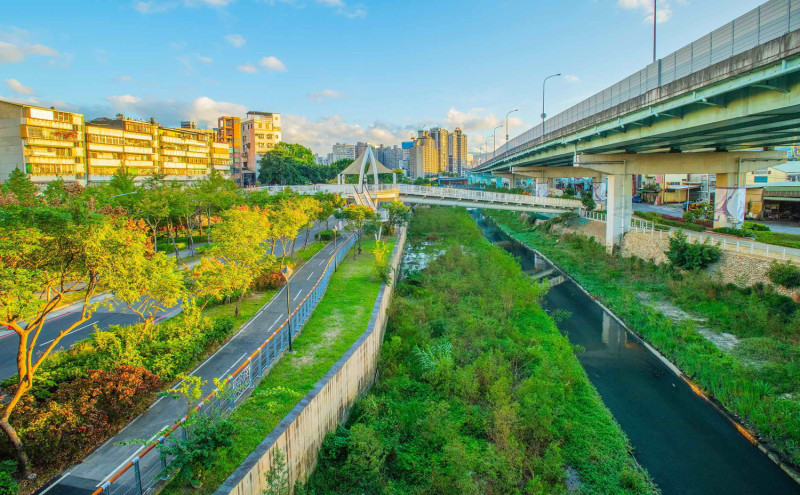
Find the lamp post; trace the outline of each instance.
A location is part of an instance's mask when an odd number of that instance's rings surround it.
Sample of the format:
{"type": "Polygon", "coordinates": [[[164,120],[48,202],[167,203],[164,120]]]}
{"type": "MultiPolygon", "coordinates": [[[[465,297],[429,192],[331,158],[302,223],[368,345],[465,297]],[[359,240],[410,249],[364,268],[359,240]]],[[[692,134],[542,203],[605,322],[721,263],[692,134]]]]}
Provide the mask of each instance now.
{"type": "Polygon", "coordinates": [[[338,227],[334,226],[333,230],[334,236],[334,271],[336,272],[338,268],[337,244],[337,239],[338,227]]]}
{"type": "Polygon", "coordinates": [[[125,196],[138,193],[139,192],[138,190],[136,191],[120,194],[118,194],[110,197],[109,200],[118,197],[125,196]]]}
{"type": "Polygon", "coordinates": [[[496,148],[496,130],[502,128],[502,125],[503,124],[499,125],[493,129],[493,150],[492,155],[493,159],[495,158],[496,148]]]}
{"type": "Polygon", "coordinates": [[[541,116],[542,120],[542,137],[545,133],[545,121],[546,117],[545,108],[545,97],[546,81],[551,78],[561,76],[561,72],[547,77],[543,80],[542,103],[542,112],[541,116]]]}
{"type": "Polygon", "coordinates": [[[518,112],[518,108],[508,112],[505,119],[505,126],[506,148],[506,152],[508,151],[509,139],[509,124],[508,126],[509,117],[511,113],[518,112]]]}
{"type": "Polygon", "coordinates": [[[292,341],[293,339],[291,323],[291,314],[290,291],[290,287],[289,280],[293,272],[292,268],[287,265],[280,272],[284,279],[286,283],[287,305],[287,327],[289,334],[289,352],[292,353],[293,352],[292,341]]]}
{"type": "Polygon", "coordinates": [[[654,13],[653,18],[654,16],[653,25],[653,62],[655,63],[657,59],[656,58],[656,35],[657,13],[657,0],[654,0],[653,3],[654,9],[654,13]]]}

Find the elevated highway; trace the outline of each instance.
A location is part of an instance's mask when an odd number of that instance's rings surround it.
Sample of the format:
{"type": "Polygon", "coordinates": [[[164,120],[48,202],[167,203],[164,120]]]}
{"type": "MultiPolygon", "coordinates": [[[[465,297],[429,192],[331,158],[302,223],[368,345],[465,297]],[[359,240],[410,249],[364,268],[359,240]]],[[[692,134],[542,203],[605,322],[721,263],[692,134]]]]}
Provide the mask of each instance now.
{"type": "Polygon", "coordinates": [[[772,151],[773,147],[800,144],[800,0],[772,0],[742,16],[509,141],[493,158],[477,166],[475,172],[488,172],[512,180],[534,178],[539,181],[562,177],[591,177],[599,183],[607,182],[609,218],[606,239],[609,248],[618,242],[630,223],[631,174],[717,173],[715,226],[737,226],[744,220],[744,174],[786,160],[786,154],[772,151]]]}

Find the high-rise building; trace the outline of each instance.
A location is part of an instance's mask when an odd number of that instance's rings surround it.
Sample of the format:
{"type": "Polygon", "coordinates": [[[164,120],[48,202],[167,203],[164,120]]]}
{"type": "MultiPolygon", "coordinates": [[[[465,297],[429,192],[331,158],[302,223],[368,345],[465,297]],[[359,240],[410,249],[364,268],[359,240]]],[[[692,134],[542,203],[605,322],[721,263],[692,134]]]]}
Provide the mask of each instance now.
{"type": "Polygon", "coordinates": [[[440,161],[439,156],[439,150],[436,148],[434,139],[429,135],[428,131],[420,130],[412,148],[410,168],[410,178],[417,178],[437,174],[440,170],[439,165],[440,161]]]}
{"type": "Polygon", "coordinates": [[[437,127],[430,130],[429,136],[433,139],[435,148],[437,149],[438,159],[438,170],[434,173],[442,172],[448,170],[449,154],[450,147],[449,144],[450,134],[447,129],[437,127]]]}
{"type": "Polygon", "coordinates": [[[197,129],[197,122],[195,121],[181,121],[180,126],[180,128],[185,129],[197,129]]]}
{"type": "Polygon", "coordinates": [[[341,144],[337,143],[333,145],[332,150],[333,157],[332,158],[332,163],[336,161],[344,159],[355,160],[356,156],[358,156],[356,153],[356,146],[348,143],[341,144]]]}
{"type": "Polygon", "coordinates": [[[208,175],[211,165],[211,145],[213,141],[208,133],[204,133],[194,129],[172,128],[159,128],[159,152],[161,159],[161,172],[169,178],[173,178],[177,180],[194,181],[208,175]]]}
{"type": "Polygon", "coordinates": [[[29,105],[0,101],[0,180],[5,180],[16,167],[26,173],[34,183],[45,183],[60,177],[66,181],[86,183],[85,154],[84,117],[80,114],[29,105]]]}
{"type": "Polygon", "coordinates": [[[468,148],[467,137],[460,128],[455,128],[451,134],[449,142],[448,171],[459,175],[459,176],[463,175],[464,171],[467,167],[467,152],[468,148]]]}
{"type": "Polygon", "coordinates": [[[241,124],[242,144],[240,173],[233,179],[238,181],[242,187],[255,184],[260,160],[265,153],[272,150],[281,140],[281,122],[279,113],[275,113],[255,111],[249,111],[241,124]]]}
{"type": "Polygon", "coordinates": [[[131,173],[141,177],[148,176],[160,171],[159,148],[159,124],[132,119],[120,115],[117,119],[99,118],[86,123],[86,148],[87,176],[88,182],[107,182],[120,167],[124,167],[131,173]]]}
{"type": "Polygon", "coordinates": [[[358,142],[355,146],[355,157],[359,156],[366,151],[367,147],[371,146],[371,144],[370,143],[362,142],[358,142]]]}
{"type": "Polygon", "coordinates": [[[411,169],[412,157],[414,142],[411,141],[407,142],[401,142],[401,158],[399,164],[399,168],[403,169],[406,175],[410,177],[411,175],[411,169]]]}

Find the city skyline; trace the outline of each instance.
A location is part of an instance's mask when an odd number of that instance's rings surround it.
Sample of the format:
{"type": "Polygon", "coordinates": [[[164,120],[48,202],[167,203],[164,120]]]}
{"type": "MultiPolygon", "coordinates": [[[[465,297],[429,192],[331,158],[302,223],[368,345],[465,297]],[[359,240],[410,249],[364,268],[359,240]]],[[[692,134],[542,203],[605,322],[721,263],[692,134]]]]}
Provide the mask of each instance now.
{"type": "MultiPolygon", "coordinates": [[[[0,27],[0,98],[83,113],[89,119],[121,113],[145,119],[153,118],[174,127],[182,120],[196,120],[204,127],[213,128],[219,115],[243,115],[251,109],[284,113],[284,140],[308,145],[315,153],[326,153],[335,142],[371,142],[395,144],[408,140],[420,127],[461,127],[471,138],[470,151],[474,153],[511,108],[521,109],[510,118],[511,137],[538,123],[541,103],[541,79],[556,71],[565,74],[558,83],[548,83],[548,114],[553,115],[649,63],[651,36],[649,0],[572,1],[570,22],[564,22],[562,8],[546,6],[526,10],[522,1],[484,12],[475,1],[462,5],[466,12],[481,12],[457,23],[446,23],[448,3],[427,6],[428,16],[413,15],[416,5],[412,2],[404,9],[367,2],[358,3],[335,0],[258,2],[241,0],[186,0],[170,2],[135,1],[81,8],[83,15],[66,25],[60,22],[76,5],[51,4],[46,19],[20,5],[8,6],[6,20],[0,27]],[[419,57],[413,32],[427,32],[439,21],[445,59],[419,57]],[[103,29],[123,35],[85,39],[101,21],[103,29]],[[534,48],[559,44],[564,49],[558,54],[534,48]],[[433,87],[448,87],[447,96],[429,89],[433,87]],[[591,51],[581,44],[591,38],[591,51]],[[197,24],[206,27],[198,37],[197,24]],[[612,33],[602,25],[614,24],[612,33]],[[505,16],[511,9],[519,15],[505,16]]],[[[660,2],[659,54],[666,54],[723,23],[712,13],[723,6],[731,18],[757,6],[758,1],[688,3],[687,1],[660,2]]],[[[497,147],[504,143],[504,131],[498,131],[497,147]]]]}

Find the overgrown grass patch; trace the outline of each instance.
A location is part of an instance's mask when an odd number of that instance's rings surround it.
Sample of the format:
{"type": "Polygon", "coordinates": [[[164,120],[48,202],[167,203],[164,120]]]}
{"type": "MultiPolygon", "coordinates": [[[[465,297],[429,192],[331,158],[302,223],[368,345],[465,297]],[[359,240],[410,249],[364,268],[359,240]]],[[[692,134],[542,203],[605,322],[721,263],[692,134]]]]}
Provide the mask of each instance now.
{"type": "MultiPolygon", "coordinates": [[[[381,287],[381,281],[372,278],[373,256],[370,252],[376,242],[365,240],[363,253],[354,260],[346,255],[332,278],[324,296],[300,334],[293,341],[294,354],[284,354],[257,386],[249,397],[230,415],[236,436],[232,444],[217,455],[215,464],[201,474],[204,484],[201,488],[184,485],[175,480],[164,490],[165,494],[212,493],[278,424],[367,328],[375,302],[381,287]]],[[[393,246],[397,238],[388,238],[389,246],[393,246]]]]}
{"type": "Polygon", "coordinates": [[[658,491],[631,455],[631,446],[588,380],[569,343],[539,304],[546,289],[527,278],[514,258],[484,239],[474,221],[460,208],[419,209],[408,227],[412,251],[425,246],[434,257],[423,270],[413,271],[398,286],[391,308],[386,338],[379,361],[379,380],[371,392],[355,404],[348,423],[327,436],[319,455],[318,466],[302,493],[321,495],[439,493],[466,494],[503,493],[566,493],[567,466],[579,474],[582,493],[644,494],[658,491]]]}

